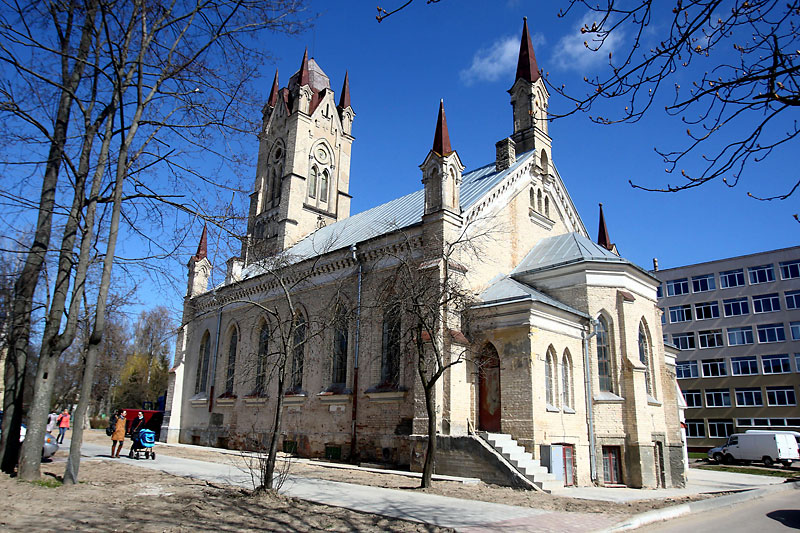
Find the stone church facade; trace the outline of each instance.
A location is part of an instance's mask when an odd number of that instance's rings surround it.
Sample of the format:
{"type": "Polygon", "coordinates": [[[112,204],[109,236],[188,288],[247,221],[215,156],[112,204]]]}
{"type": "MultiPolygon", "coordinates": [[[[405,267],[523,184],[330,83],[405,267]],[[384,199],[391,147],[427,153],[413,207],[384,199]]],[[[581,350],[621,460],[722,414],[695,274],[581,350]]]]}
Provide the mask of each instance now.
{"type": "Polygon", "coordinates": [[[646,271],[621,257],[610,240],[601,214],[598,242],[592,241],[553,162],[547,117],[548,92],[540,75],[525,22],[515,80],[510,90],[515,131],[496,145],[496,161],[467,171],[451,144],[442,102],[431,151],[420,166],[423,189],[361,213],[350,215],[349,174],[354,118],[347,75],[337,102],[327,76],[314,59],[303,58],[300,70],[280,89],[277,72],[265,109],[256,176],[242,256],[228,260],[226,282],[209,291],[210,264],[205,252],[205,229],[196,255],[189,260],[189,281],[161,437],[167,441],[233,447],[243,434],[263,439],[269,434],[279,395],[284,399],[281,438],[284,448],[304,456],[392,463],[417,468],[427,417],[415,363],[392,336],[393,324],[408,320],[380,307],[400,255],[430,269],[443,269],[443,249],[464,234],[492,236],[478,254],[460,254],[456,263],[464,284],[474,296],[468,326],[452,315],[435,340],[450,357],[475,354],[448,369],[436,387],[436,428],[442,439],[507,434],[535,458],[557,470],[566,485],[682,486],[684,472],[674,359],[664,350],[656,291],[659,282],[646,271]],[[269,337],[269,324],[288,309],[281,280],[304,280],[291,289],[304,341],[290,356],[291,371],[282,391],[259,357],[277,337],[269,337]],[[332,316],[342,309],[351,309],[324,329],[316,318],[332,316]],[[274,275],[275,258],[284,258],[286,278],[274,275]]]}

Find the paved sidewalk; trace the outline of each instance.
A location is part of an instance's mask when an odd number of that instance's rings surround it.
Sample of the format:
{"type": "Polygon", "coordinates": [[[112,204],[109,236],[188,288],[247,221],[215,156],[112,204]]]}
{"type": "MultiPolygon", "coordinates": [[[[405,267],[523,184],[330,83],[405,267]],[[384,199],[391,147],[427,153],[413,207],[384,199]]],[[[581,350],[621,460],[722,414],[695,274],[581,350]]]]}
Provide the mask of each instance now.
{"type": "MultiPolygon", "coordinates": [[[[518,532],[586,532],[610,526],[619,520],[618,516],[590,513],[553,512],[544,510],[453,498],[417,492],[388,489],[300,477],[290,475],[281,490],[284,494],[319,503],[348,508],[353,510],[448,527],[471,533],[499,530],[518,532]]],[[[249,474],[232,464],[225,464],[186,459],[157,454],[157,460],[121,460],[132,465],[177,475],[201,479],[214,483],[252,488],[249,474]]],[[[83,457],[102,459],[109,458],[109,453],[105,446],[83,443],[82,452],[83,457]]]]}

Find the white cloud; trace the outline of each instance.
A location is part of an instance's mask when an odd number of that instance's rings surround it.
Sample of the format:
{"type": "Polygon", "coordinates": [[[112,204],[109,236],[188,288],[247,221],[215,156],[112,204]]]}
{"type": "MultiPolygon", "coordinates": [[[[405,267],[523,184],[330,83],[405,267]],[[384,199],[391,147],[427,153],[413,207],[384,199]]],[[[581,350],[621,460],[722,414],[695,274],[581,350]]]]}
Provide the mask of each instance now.
{"type": "Polygon", "coordinates": [[[590,12],[577,24],[575,30],[563,36],[554,49],[553,62],[555,66],[565,70],[570,69],[580,71],[586,71],[608,62],[609,53],[615,53],[624,38],[623,34],[619,28],[607,36],[604,42],[599,41],[596,35],[589,33],[581,33],[579,29],[585,25],[590,27],[598,18],[597,14],[590,12]]]}
{"type": "MultiPolygon", "coordinates": [[[[489,46],[478,50],[473,57],[470,67],[460,72],[461,81],[468,85],[483,81],[492,82],[504,77],[511,78],[516,68],[520,45],[519,36],[507,36],[499,39],[489,46]]],[[[544,37],[540,34],[533,34],[532,41],[534,48],[544,42],[544,37]]]]}

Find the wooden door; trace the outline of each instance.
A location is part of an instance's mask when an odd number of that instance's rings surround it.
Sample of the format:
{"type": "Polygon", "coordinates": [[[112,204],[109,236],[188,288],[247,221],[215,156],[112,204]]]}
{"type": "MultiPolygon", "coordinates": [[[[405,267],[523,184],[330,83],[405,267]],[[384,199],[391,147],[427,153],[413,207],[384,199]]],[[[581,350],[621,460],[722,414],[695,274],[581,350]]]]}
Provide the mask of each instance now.
{"type": "Polygon", "coordinates": [[[621,484],[620,457],[621,455],[619,446],[604,446],[602,447],[604,478],[605,484],[613,484],[611,485],[621,484]]]}
{"type": "Polygon", "coordinates": [[[501,432],[501,426],[500,369],[499,358],[494,346],[488,344],[480,358],[479,381],[479,417],[478,426],[480,430],[491,432],[501,432]]]}

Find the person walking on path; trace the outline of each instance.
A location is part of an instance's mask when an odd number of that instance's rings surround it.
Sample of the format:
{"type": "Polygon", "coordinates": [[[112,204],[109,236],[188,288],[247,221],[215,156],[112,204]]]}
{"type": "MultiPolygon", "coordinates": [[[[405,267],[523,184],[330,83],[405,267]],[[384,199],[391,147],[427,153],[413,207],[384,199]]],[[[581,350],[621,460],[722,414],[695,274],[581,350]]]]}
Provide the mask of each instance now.
{"type": "Polygon", "coordinates": [[[58,414],[53,410],[48,416],[46,430],[47,433],[52,433],[56,426],[57,422],[58,414]]]}
{"type": "Polygon", "coordinates": [[[59,431],[59,434],[57,438],[57,443],[62,444],[65,436],[66,431],[70,428],[70,416],[69,411],[65,408],[61,414],[57,418],[57,423],[59,431]]]}
{"type": "Polygon", "coordinates": [[[145,429],[145,422],[142,411],[139,411],[137,419],[135,419],[131,426],[130,435],[131,439],[136,440],[138,436],[138,432],[142,429],[145,429]]]}
{"type": "Polygon", "coordinates": [[[117,409],[111,420],[110,425],[113,425],[114,429],[111,437],[112,441],[111,454],[111,458],[119,458],[122,448],[125,434],[126,412],[117,409]]]}

